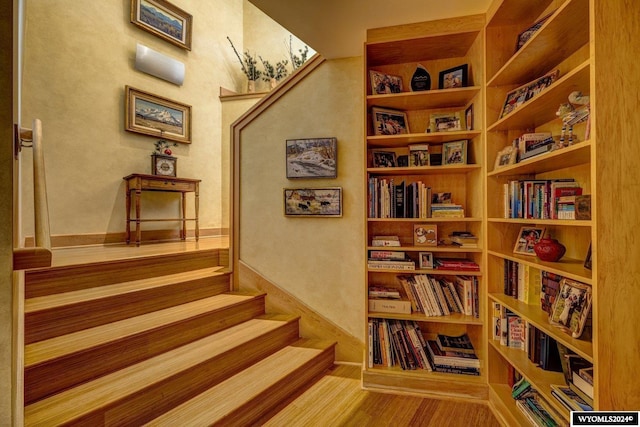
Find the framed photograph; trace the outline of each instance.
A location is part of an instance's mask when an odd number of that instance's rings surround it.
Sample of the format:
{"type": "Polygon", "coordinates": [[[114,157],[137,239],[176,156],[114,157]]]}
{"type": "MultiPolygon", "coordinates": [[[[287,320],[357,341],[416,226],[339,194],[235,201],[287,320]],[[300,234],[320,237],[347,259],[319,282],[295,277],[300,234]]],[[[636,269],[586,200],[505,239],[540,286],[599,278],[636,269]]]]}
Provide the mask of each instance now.
{"type": "Polygon", "coordinates": [[[303,178],[337,178],[337,138],[310,138],[308,139],[298,139],[286,140],[286,175],[288,179],[303,178]]]}
{"type": "Polygon", "coordinates": [[[473,112],[473,104],[471,104],[465,111],[465,118],[466,130],[469,131],[473,130],[473,121],[474,117],[473,112]]]}
{"type": "Polygon", "coordinates": [[[445,89],[465,87],[467,86],[468,78],[468,64],[458,66],[439,72],[439,89],[445,89]]]}
{"type": "Polygon", "coordinates": [[[374,132],[375,135],[396,135],[409,133],[409,128],[406,113],[402,111],[380,108],[376,107],[372,107],[372,116],[374,132]]]}
{"type": "Polygon", "coordinates": [[[502,118],[510,113],[517,108],[537,95],[549,86],[555,81],[556,81],[559,75],[559,70],[555,70],[536,80],[526,84],[514,90],[507,93],[504,105],[499,118],[502,118]]]}
{"type": "Polygon", "coordinates": [[[515,52],[517,51],[535,34],[548,19],[552,15],[548,15],[538,21],[518,35],[515,52]]]}
{"type": "Polygon", "coordinates": [[[586,322],[591,308],[592,300],[592,291],[591,286],[569,279],[563,278],[560,283],[558,292],[551,309],[551,313],[549,319],[550,323],[561,328],[566,332],[572,335],[573,338],[579,338],[582,334],[586,322]]]}
{"type": "Polygon", "coordinates": [[[460,112],[450,112],[448,113],[434,113],[430,114],[430,118],[429,127],[427,132],[437,132],[458,131],[462,131],[461,117],[460,112]]]}
{"type": "Polygon", "coordinates": [[[431,252],[419,252],[419,267],[422,269],[434,269],[433,253],[431,252]]]}
{"type": "Polygon", "coordinates": [[[430,166],[430,161],[429,144],[410,144],[409,147],[409,159],[408,166],[415,167],[426,166],[430,166]]]}
{"type": "Polygon", "coordinates": [[[536,256],[533,246],[543,237],[545,232],[545,228],[525,226],[522,226],[520,230],[513,252],[517,254],[536,256]]]}
{"type": "Polygon", "coordinates": [[[183,143],[191,143],[191,106],[127,86],[125,86],[125,130],[183,143]]]}
{"type": "Polygon", "coordinates": [[[494,170],[498,169],[498,168],[506,166],[515,164],[516,162],[518,151],[514,146],[508,146],[503,149],[497,153],[494,166],[494,170]]]}
{"type": "Polygon", "coordinates": [[[290,217],[342,217],[342,187],[328,187],[326,188],[306,188],[284,189],[284,208],[285,216],[290,217]]]}
{"type": "Polygon", "coordinates": [[[373,167],[378,168],[396,167],[397,165],[396,160],[396,156],[395,152],[377,151],[372,152],[373,158],[373,167]]]}
{"type": "Polygon", "coordinates": [[[403,91],[403,84],[401,76],[390,75],[376,71],[369,70],[371,85],[373,95],[384,94],[399,93],[403,91]]]}
{"type": "Polygon", "coordinates": [[[192,26],[192,15],[165,0],[131,0],[131,22],[138,27],[155,35],[171,43],[184,49],[191,50],[192,26]]]}
{"type": "Polygon", "coordinates": [[[447,142],[443,143],[443,161],[444,165],[465,164],[467,163],[467,140],[461,140],[457,141],[447,142]]]}
{"type": "Polygon", "coordinates": [[[414,246],[429,246],[433,247],[437,246],[437,225],[433,224],[414,224],[414,246]]]}

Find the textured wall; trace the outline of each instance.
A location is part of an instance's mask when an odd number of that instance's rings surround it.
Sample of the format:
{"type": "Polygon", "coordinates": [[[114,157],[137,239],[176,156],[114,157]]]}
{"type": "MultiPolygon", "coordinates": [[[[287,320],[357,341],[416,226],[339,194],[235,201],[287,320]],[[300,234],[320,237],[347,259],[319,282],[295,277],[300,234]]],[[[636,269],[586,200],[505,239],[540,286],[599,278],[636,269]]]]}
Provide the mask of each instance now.
{"type": "Polygon", "coordinates": [[[362,283],[364,276],[363,242],[364,216],[362,207],[364,202],[362,112],[362,57],[327,61],[247,127],[242,133],[241,158],[240,259],[264,276],[361,340],[364,336],[362,304],[356,302],[364,300],[362,283]],[[338,179],[287,180],[285,166],[285,141],[290,138],[336,137],[338,141],[338,179]],[[343,187],[343,218],[291,218],[283,216],[283,188],[324,187],[343,187]]]}

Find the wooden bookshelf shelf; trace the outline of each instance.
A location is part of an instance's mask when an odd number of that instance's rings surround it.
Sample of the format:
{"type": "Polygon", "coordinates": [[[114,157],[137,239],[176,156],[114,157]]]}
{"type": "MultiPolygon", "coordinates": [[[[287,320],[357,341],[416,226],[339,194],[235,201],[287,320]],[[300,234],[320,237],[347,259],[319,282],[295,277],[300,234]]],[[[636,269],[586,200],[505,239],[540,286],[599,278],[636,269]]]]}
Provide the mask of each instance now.
{"type": "Polygon", "coordinates": [[[412,320],[421,322],[457,324],[482,326],[483,322],[481,319],[460,314],[453,314],[446,316],[427,316],[422,313],[402,314],[396,314],[376,312],[369,312],[369,317],[404,320],[412,320]]]}
{"type": "Polygon", "coordinates": [[[447,89],[436,89],[424,92],[404,92],[396,94],[371,95],[367,96],[367,107],[375,106],[403,110],[423,110],[437,108],[446,108],[459,107],[463,109],[481,90],[481,86],[472,86],[468,87],[447,89]]]}
{"type": "Polygon", "coordinates": [[[481,169],[481,165],[468,164],[464,165],[456,165],[434,166],[412,167],[401,167],[379,168],[367,168],[367,172],[381,176],[420,175],[451,174],[464,174],[481,169]]]}
{"type": "Polygon", "coordinates": [[[473,217],[465,217],[463,218],[366,218],[370,222],[382,222],[415,223],[419,223],[430,222],[439,223],[470,222],[479,222],[483,221],[479,218],[473,217]]]}
{"type": "Polygon", "coordinates": [[[584,260],[568,259],[563,258],[557,262],[546,262],[541,260],[536,257],[515,254],[511,252],[491,250],[487,254],[505,259],[518,262],[521,264],[530,266],[582,282],[588,284],[592,284],[592,271],[584,268],[584,260]]]}
{"type": "Polygon", "coordinates": [[[442,252],[453,253],[481,253],[483,248],[463,248],[458,246],[452,245],[439,245],[434,247],[414,246],[388,247],[372,246],[368,246],[367,250],[399,251],[410,251],[415,252],[419,251],[424,252],[431,252],[438,253],[442,252]]]}
{"type": "Polygon", "coordinates": [[[383,269],[371,269],[367,268],[368,273],[383,273],[406,274],[425,274],[438,275],[449,276],[453,275],[476,276],[482,276],[482,272],[478,271],[454,270],[423,269],[407,270],[383,269]]]}
{"type": "Polygon", "coordinates": [[[499,416],[505,420],[505,425],[514,426],[526,426],[530,425],[529,420],[520,411],[516,406],[515,400],[512,398],[511,389],[508,385],[500,383],[489,383],[489,399],[492,405],[497,411],[499,416]]]}
{"type": "Polygon", "coordinates": [[[423,133],[413,133],[397,135],[373,135],[367,136],[367,144],[369,148],[374,148],[385,147],[390,148],[407,146],[409,144],[426,142],[435,144],[459,140],[466,139],[472,139],[481,135],[481,130],[472,130],[470,131],[455,131],[445,132],[423,133]]]}
{"type": "Polygon", "coordinates": [[[553,225],[569,227],[592,227],[592,220],[562,220],[540,219],[532,219],[510,218],[488,218],[488,223],[497,223],[529,225],[537,225],[548,226],[553,225]]]}

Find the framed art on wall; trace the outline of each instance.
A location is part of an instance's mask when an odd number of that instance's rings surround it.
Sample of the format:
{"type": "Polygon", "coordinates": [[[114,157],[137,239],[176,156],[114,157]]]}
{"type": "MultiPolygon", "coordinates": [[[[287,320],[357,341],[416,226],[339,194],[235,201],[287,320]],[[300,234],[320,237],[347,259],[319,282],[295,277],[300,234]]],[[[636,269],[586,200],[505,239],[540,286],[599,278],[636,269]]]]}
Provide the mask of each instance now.
{"type": "Polygon", "coordinates": [[[337,178],[337,138],[310,138],[308,139],[296,139],[286,140],[286,175],[288,179],[303,178],[337,178]]]}
{"type": "Polygon", "coordinates": [[[326,188],[302,188],[284,189],[284,206],[285,216],[290,217],[342,217],[342,187],[328,187],[326,188]]]}
{"type": "Polygon", "coordinates": [[[184,49],[191,50],[192,24],[192,15],[165,0],[131,0],[131,22],[140,28],[184,49]]]}

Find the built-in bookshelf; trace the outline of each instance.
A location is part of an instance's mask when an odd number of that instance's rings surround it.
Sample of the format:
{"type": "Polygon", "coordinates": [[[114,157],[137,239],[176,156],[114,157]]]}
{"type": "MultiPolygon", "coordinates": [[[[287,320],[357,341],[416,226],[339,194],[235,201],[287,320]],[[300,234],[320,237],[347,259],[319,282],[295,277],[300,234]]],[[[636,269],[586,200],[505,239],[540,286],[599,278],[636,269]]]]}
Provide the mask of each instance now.
{"type": "Polygon", "coordinates": [[[478,399],[488,399],[485,330],[486,289],[483,254],[484,169],[483,165],[484,53],[484,14],[467,17],[394,27],[368,30],[365,48],[365,152],[366,224],[364,249],[368,259],[375,250],[402,253],[406,262],[415,264],[413,271],[366,267],[365,295],[370,287],[384,287],[399,290],[403,298],[410,298],[398,277],[419,275],[450,283],[462,275],[475,284],[477,299],[474,316],[452,311],[446,315],[427,315],[423,310],[414,310],[409,314],[374,312],[366,309],[365,327],[368,335],[372,324],[379,324],[381,320],[415,322],[426,339],[441,334],[452,336],[468,335],[480,361],[480,375],[435,372],[427,369],[404,369],[400,366],[381,366],[370,359],[373,339],[367,340],[362,384],[366,388],[382,388],[478,399]],[[467,65],[467,82],[461,86],[441,88],[439,84],[440,72],[467,65]],[[428,253],[431,260],[446,259],[465,259],[477,265],[478,270],[459,270],[420,262],[423,253],[428,253]],[[402,90],[379,94],[372,82],[372,71],[402,81],[402,90]],[[400,131],[376,131],[377,109],[388,110],[402,122],[400,131]],[[436,193],[450,193],[447,204],[456,205],[458,210],[445,217],[431,216],[439,208],[429,205],[436,193]],[[450,162],[441,159],[451,144],[458,141],[466,141],[466,154],[463,161],[450,162]],[[428,71],[431,82],[428,90],[411,90],[412,77],[419,65],[428,71]],[[432,246],[424,246],[415,240],[414,232],[419,224],[438,231],[432,246]],[[446,131],[434,126],[434,114],[460,117],[460,126],[446,131]],[[455,232],[468,232],[479,238],[477,245],[465,247],[452,243],[448,237],[455,232]],[[429,162],[418,164],[407,158],[416,145],[428,147],[429,162]],[[399,246],[376,246],[371,243],[376,235],[397,237],[399,246]],[[382,153],[384,164],[377,160],[378,153],[382,153]],[[401,205],[410,201],[416,209],[401,205]],[[380,208],[386,203],[387,209],[380,208]]]}

